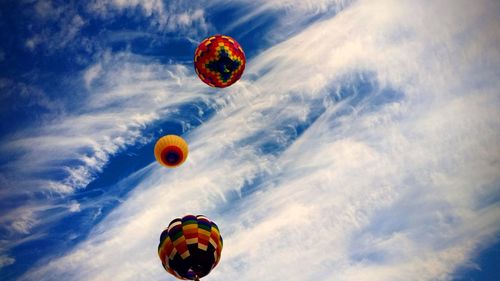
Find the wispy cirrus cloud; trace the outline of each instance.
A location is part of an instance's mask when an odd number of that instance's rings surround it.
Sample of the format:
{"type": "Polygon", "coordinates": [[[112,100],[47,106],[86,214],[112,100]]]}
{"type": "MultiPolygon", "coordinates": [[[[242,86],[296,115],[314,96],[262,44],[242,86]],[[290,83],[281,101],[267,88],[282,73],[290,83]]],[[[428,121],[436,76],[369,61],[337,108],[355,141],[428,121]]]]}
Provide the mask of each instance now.
{"type": "MultiPolygon", "coordinates": [[[[113,156],[131,146],[143,145],[153,141],[154,132],[145,133],[146,127],[162,118],[166,120],[173,118],[182,104],[206,99],[202,85],[192,77],[186,67],[181,65],[165,65],[128,53],[106,53],[99,62],[87,68],[82,74],[81,84],[86,87],[76,88],[72,94],[76,97],[68,103],[61,103],[62,111],[44,120],[40,120],[41,124],[38,128],[28,127],[4,137],[0,149],[2,155],[0,200],[3,210],[0,220],[0,229],[3,239],[8,242],[0,250],[0,255],[7,257],[11,249],[19,245],[28,237],[39,237],[64,217],[86,209],[88,204],[82,205],[73,199],[68,204],[64,200],[84,188],[97,177],[113,156]]],[[[187,130],[190,123],[180,120],[172,120],[187,130]]],[[[7,259],[1,263],[5,266],[12,264],[15,259],[7,259]]],[[[107,200],[94,200],[92,207],[107,200]]]]}
{"type": "Polygon", "coordinates": [[[197,33],[206,33],[210,26],[205,16],[204,6],[202,2],[196,1],[187,3],[183,1],[168,1],[168,2],[157,0],[118,0],[108,1],[97,0],[89,2],[87,9],[90,13],[102,18],[112,18],[121,13],[132,10],[139,10],[143,17],[149,18],[150,22],[149,26],[157,30],[165,32],[173,32],[186,34],[191,36],[197,33]]]}
{"type": "Polygon", "coordinates": [[[259,41],[268,42],[272,45],[282,41],[298,32],[304,27],[318,20],[331,17],[349,6],[354,1],[348,0],[332,0],[310,1],[283,0],[261,1],[227,1],[224,0],[214,3],[212,7],[219,5],[235,5],[236,2],[240,5],[233,16],[235,20],[221,27],[222,31],[228,33],[234,33],[240,36],[244,36],[255,33],[259,41]],[[273,28],[265,32],[261,31],[271,24],[273,28]]]}
{"type": "Polygon", "coordinates": [[[38,23],[36,26],[31,26],[28,29],[32,35],[25,39],[25,45],[30,51],[35,51],[41,46],[49,54],[57,52],[61,49],[73,44],[77,41],[81,31],[88,22],[80,15],[75,7],[69,3],[55,3],[51,0],[39,0],[32,3],[23,3],[29,9],[33,10],[32,19],[38,23]]]}
{"type": "Polygon", "coordinates": [[[78,3],[74,1],[68,2],[52,0],[40,0],[20,3],[25,10],[20,20],[30,20],[29,24],[22,28],[22,36],[23,46],[35,54],[49,56],[60,56],[69,51],[79,53],[71,62],[81,66],[86,66],[92,64],[104,52],[114,44],[118,43],[127,44],[132,44],[134,39],[142,38],[145,36],[154,37],[154,44],[166,41],[165,35],[172,37],[197,37],[201,34],[205,35],[211,27],[206,18],[204,6],[200,3],[187,3],[183,1],[153,1],[143,0],[124,1],[120,0],[110,1],[104,1],[98,0],[78,3]],[[127,18],[127,23],[118,28],[112,23],[127,18]],[[94,33],[95,29],[99,29],[99,34],[94,33]]]}
{"type": "MultiPolygon", "coordinates": [[[[129,197],[95,228],[86,240],[65,255],[30,271],[21,280],[50,280],[68,276],[71,280],[143,280],[159,279],[165,274],[155,253],[159,233],[172,218],[188,213],[204,213],[219,223],[225,243],[221,264],[205,279],[230,280],[420,280],[451,279],[455,268],[470,261],[475,251],[494,240],[499,230],[499,203],[487,198],[498,198],[500,178],[497,172],[500,168],[498,95],[499,83],[496,79],[500,58],[499,37],[495,32],[500,25],[496,12],[500,9],[495,1],[441,2],[382,1],[358,1],[333,17],[306,27],[295,36],[267,50],[250,61],[244,78],[215,100],[218,114],[188,135],[191,151],[188,161],[177,170],[166,170],[152,163],[138,184],[127,177],[123,183],[136,186],[129,197]]],[[[181,87],[191,85],[180,80],[181,87]]]]}
{"type": "Polygon", "coordinates": [[[180,65],[166,66],[155,63],[147,63],[131,54],[124,53],[115,55],[108,55],[100,62],[88,68],[82,76],[88,91],[73,93],[80,98],[69,106],[75,109],[46,122],[43,127],[36,131],[29,129],[17,133],[6,139],[2,146],[3,152],[16,151],[16,157],[5,166],[6,169],[21,171],[38,176],[43,174],[58,175],[62,172],[63,176],[54,176],[68,186],[59,192],[70,192],[75,188],[85,187],[92,178],[92,174],[101,170],[108,157],[127,145],[131,145],[141,139],[141,130],[160,116],[167,106],[178,104],[200,96],[196,93],[179,94],[185,90],[179,88],[178,80],[187,80],[194,81],[192,77],[188,77],[186,68],[180,65]]]}

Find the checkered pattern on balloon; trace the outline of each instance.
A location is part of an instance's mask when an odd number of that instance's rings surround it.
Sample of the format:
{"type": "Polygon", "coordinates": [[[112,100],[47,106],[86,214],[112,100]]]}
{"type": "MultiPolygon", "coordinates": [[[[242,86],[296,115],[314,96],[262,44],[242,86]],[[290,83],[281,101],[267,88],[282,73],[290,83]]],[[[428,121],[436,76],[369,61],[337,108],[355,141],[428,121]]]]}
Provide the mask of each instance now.
{"type": "Polygon", "coordinates": [[[238,80],[243,74],[245,66],[245,57],[242,47],[233,38],[223,35],[216,35],[203,40],[195,51],[194,62],[196,72],[201,80],[210,86],[222,88],[230,86],[238,80]]]}

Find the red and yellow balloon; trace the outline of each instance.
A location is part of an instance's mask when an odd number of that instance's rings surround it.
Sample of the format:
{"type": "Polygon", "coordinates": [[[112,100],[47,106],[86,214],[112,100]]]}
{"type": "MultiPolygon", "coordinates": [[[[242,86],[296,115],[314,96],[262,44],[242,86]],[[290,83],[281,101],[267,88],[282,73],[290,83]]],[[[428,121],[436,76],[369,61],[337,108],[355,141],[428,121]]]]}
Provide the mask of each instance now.
{"type": "Polygon", "coordinates": [[[245,55],[243,50],[237,41],[230,37],[225,35],[215,35],[203,40],[195,51],[194,60],[194,64],[196,72],[201,80],[210,86],[221,88],[227,87],[235,83],[243,74],[245,67],[245,55]]]}
{"type": "Polygon", "coordinates": [[[171,168],[177,167],[184,163],[187,158],[188,154],[188,146],[185,140],[180,137],[176,135],[166,135],[159,139],[156,144],[154,150],[155,157],[158,162],[162,165],[166,167],[171,168]]]}

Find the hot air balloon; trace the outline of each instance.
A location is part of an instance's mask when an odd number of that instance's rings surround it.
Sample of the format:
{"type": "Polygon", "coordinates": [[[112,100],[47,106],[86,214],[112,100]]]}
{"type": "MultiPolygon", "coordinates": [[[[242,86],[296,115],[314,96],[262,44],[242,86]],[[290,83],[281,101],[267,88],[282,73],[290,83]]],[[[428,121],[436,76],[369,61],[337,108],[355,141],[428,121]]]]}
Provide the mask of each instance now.
{"type": "Polygon", "coordinates": [[[217,87],[222,88],[227,87],[239,80],[245,68],[245,56],[243,50],[236,40],[228,36],[222,35],[215,35],[202,41],[195,51],[194,60],[194,64],[196,72],[201,80],[205,83],[213,87],[217,87]]]}
{"type": "Polygon", "coordinates": [[[183,217],[174,219],[169,225],[161,234],[158,249],[158,254],[165,270],[181,280],[198,280],[208,274],[219,262],[223,245],[223,241],[218,228],[216,224],[202,215],[187,215],[183,217]]]}
{"type": "Polygon", "coordinates": [[[154,151],[155,157],[158,162],[162,165],[171,168],[176,167],[182,164],[186,159],[188,155],[188,146],[186,142],[180,137],[176,135],[166,135],[158,140],[155,146],[154,151]]]}

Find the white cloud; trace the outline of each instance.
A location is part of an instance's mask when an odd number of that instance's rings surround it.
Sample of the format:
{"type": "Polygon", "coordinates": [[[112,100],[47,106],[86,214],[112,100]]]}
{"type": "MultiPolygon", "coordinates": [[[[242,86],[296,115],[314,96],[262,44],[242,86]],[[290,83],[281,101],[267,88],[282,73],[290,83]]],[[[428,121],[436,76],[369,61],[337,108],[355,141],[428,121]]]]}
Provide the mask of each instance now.
{"type": "Polygon", "coordinates": [[[84,78],[85,84],[87,88],[91,88],[90,87],[93,81],[97,78],[98,78],[102,71],[102,65],[98,63],[94,65],[93,65],[86,70],[84,74],[84,78]]]}
{"type": "Polygon", "coordinates": [[[28,212],[28,213],[24,212],[11,223],[10,228],[15,231],[24,234],[29,234],[31,230],[32,227],[38,222],[33,213],[32,212],[28,212]]]}
{"type": "Polygon", "coordinates": [[[40,44],[42,40],[40,36],[38,35],[34,35],[34,36],[26,40],[25,45],[26,47],[32,51],[36,49],[37,45],[39,45],[40,44]]]}
{"type": "Polygon", "coordinates": [[[120,8],[125,8],[130,7],[132,8],[137,7],[141,7],[145,12],[147,16],[151,16],[154,12],[163,12],[164,7],[163,2],[164,1],[158,0],[112,0],[112,4],[120,8]]]}
{"type": "Polygon", "coordinates": [[[34,51],[40,48],[44,48],[48,54],[52,54],[63,48],[79,44],[83,44],[83,39],[79,37],[81,31],[88,22],[69,4],[63,4],[55,7],[51,1],[39,1],[34,5],[33,22],[36,28],[30,28],[31,36],[25,41],[25,45],[30,51],[34,51]]]}
{"type": "Polygon", "coordinates": [[[151,27],[163,31],[175,31],[179,33],[191,35],[198,33],[206,33],[209,28],[209,26],[205,18],[204,11],[201,4],[195,2],[175,1],[147,0],[116,0],[110,1],[96,0],[88,3],[87,9],[95,15],[105,18],[109,18],[115,16],[117,12],[120,13],[127,10],[139,9],[143,15],[149,18],[151,27]]]}
{"type": "MultiPolygon", "coordinates": [[[[7,235],[3,237],[15,237],[19,234],[25,238],[21,239],[29,239],[40,235],[34,233],[33,229],[37,227],[42,222],[47,224],[57,219],[56,216],[51,216],[39,217],[39,213],[46,213],[59,207],[66,207],[55,204],[51,205],[48,200],[45,202],[38,202],[34,201],[20,207],[14,208],[3,213],[0,217],[0,229],[7,235]]],[[[17,243],[11,241],[7,248],[14,247],[17,243]]],[[[0,254],[4,251],[6,247],[0,247],[0,254]]]]}
{"type": "Polygon", "coordinates": [[[84,27],[86,23],[82,17],[80,15],[76,14],[71,18],[67,24],[67,27],[63,28],[62,29],[58,35],[59,43],[58,41],[59,47],[63,47],[74,40],[77,36],[82,28],[84,27]]]}
{"type": "Polygon", "coordinates": [[[72,212],[80,212],[81,208],[80,210],[80,204],[78,202],[74,201],[73,200],[69,206],[69,211],[72,212]]]}
{"type": "Polygon", "coordinates": [[[41,108],[52,113],[57,112],[62,107],[59,101],[51,99],[43,90],[35,86],[32,86],[25,83],[10,79],[4,78],[0,78],[0,91],[2,91],[2,95],[0,99],[2,103],[0,107],[0,111],[14,110],[18,110],[22,107],[23,110],[35,108],[41,108]]]}
{"type": "Polygon", "coordinates": [[[15,263],[15,259],[11,257],[7,256],[0,256],[0,270],[3,267],[10,265],[14,263],[15,263]]]}
{"type": "Polygon", "coordinates": [[[40,17],[44,19],[51,19],[58,18],[64,11],[62,10],[64,10],[61,6],[57,6],[57,7],[53,4],[51,0],[38,0],[34,6],[36,14],[40,17]]]}
{"type": "Polygon", "coordinates": [[[243,6],[239,12],[237,19],[222,27],[225,33],[232,33],[236,27],[243,27],[240,36],[246,35],[255,29],[263,26],[269,20],[269,16],[272,16],[274,21],[272,30],[261,39],[271,41],[272,43],[279,42],[298,32],[305,26],[321,18],[328,18],[339,12],[350,5],[354,1],[350,0],[316,0],[312,1],[306,0],[285,0],[241,1],[226,1],[222,0],[217,2],[211,2],[214,8],[229,3],[233,4],[236,2],[243,6]]]}
{"type": "MultiPolygon", "coordinates": [[[[497,75],[500,58],[499,46],[497,4],[492,1],[464,2],[367,1],[357,1],[331,19],[311,25],[295,36],[271,48],[249,62],[245,78],[214,99],[217,115],[189,134],[190,156],[182,167],[172,170],[163,169],[154,163],[120,183],[130,185],[142,178],[128,198],[94,229],[89,238],[64,256],[42,263],[24,276],[20,280],[51,280],[65,278],[75,280],[153,280],[166,277],[156,254],[159,233],[171,219],[189,213],[202,213],[219,223],[225,243],[221,263],[205,280],[447,280],[458,266],[468,262],[476,250],[492,241],[500,227],[499,204],[486,199],[498,193],[500,162],[499,104],[497,75]],[[263,153],[263,147],[270,143],[284,150],[281,154],[263,153]],[[299,125],[310,122],[310,127],[299,136],[299,125]],[[258,182],[257,189],[250,193],[245,184],[258,182]]],[[[139,136],[124,133],[130,124],[153,122],[156,118],[147,114],[153,109],[163,111],[165,106],[189,102],[201,91],[181,67],[166,68],[155,64],[136,62],[129,64],[136,57],[119,57],[124,63],[104,73],[120,73],[92,83],[98,90],[85,103],[93,112],[63,120],[39,141],[42,153],[50,150],[42,145],[67,130],[71,133],[55,143],[64,150],[90,146],[96,151],[85,162],[97,166],[127,143],[134,143],[139,136]],[[79,124],[78,130],[72,130],[68,124],[79,124]],[[106,115],[97,109],[107,109],[106,115]]]]}

